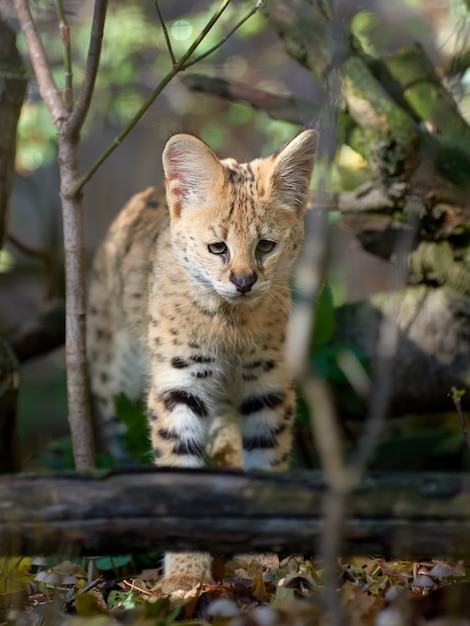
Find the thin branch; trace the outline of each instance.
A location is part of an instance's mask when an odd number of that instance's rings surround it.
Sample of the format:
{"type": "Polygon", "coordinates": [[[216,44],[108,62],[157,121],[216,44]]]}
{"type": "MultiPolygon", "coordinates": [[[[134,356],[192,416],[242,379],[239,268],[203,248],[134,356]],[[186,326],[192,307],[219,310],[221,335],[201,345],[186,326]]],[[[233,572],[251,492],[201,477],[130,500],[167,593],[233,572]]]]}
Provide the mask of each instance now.
{"type": "MultiPolygon", "coordinates": [[[[94,88],[100,60],[102,45],[104,26],[107,10],[108,0],[96,0],[95,2],[93,18],[91,30],[90,41],[83,80],[80,89],[76,105],[70,117],[70,126],[71,132],[79,132],[83,124],[89,108],[94,88]]],[[[79,188],[73,191],[78,192],[79,188]]]]}
{"type": "Polygon", "coordinates": [[[34,258],[42,262],[46,271],[47,285],[46,297],[50,298],[54,297],[58,289],[57,282],[56,260],[51,251],[35,248],[25,243],[19,239],[12,233],[8,232],[5,240],[18,249],[19,251],[27,256],[34,258]]]}
{"type": "Polygon", "coordinates": [[[188,61],[215,24],[221,16],[230,3],[231,0],[223,0],[221,4],[210,19],[206,25],[196,38],[183,56],[177,63],[178,71],[185,69],[186,63],[188,61]]]}
{"type": "Polygon", "coordinates": [[[30,55],[31,60],[38,83],[41,96],[47,107],[51,115],[52,120],[55,125],[67,116],[67,110],[52,75],[48,62],[44,46],[33,19],[31,13],[27,0],[14,0],[14,4],[18,20],[20,24],[30,55]]]}
{"type": "Polygon", "coordinates": [[[206,93],[227,99],[233,102],[244,102],[256,109],[266,112],[271,118],[286,121],[303,126],[312,120],[319,117],[324,102],[311,102],[295,98],[291,95],[283,95],[277,94],[245,84],[226,80],[219,77],[212,77],[195,73],[191,73],[181,77],[181,81],[185,87],[194,92],[206,93]]]}
{"type": "Polygon", "coordinates": [[[177,62],[173,50],[171,42],[166,24],[162,14],[160,8],[158,0],[155,0],[155,5],[165,39],[169,55],[171,59],[173,67],[177,62]]]}
{"type": "Polygon", "coordinates": [[[186,69],[202,60],[207,57],[224,44],[245,22],[257,12],[260,7],[262,3],[258,2],[241,20],[239,20],[233,28],[213,46],[210,49],[196,57],[192,60],[185,64],[184,69],[186,69]]]}
{"type": "MultiPolygon", "coordinates": [[[[142,105],[134,116],[114,140],[105,150],[86,173],[80,179],[72,192],[77,193],[81,191],[85,185],[104,162],[121,143],[124,139],[135,126],[168,84],[177,74],[185,70],[188,66],[188,61],[194,52],[212,28],[227,7],[231,0],[223,0],[222,2],[204,28],[181,58],[169,71],[160,82],[156,88],[142,105]]],[[[244,19],[239,22],[237,27],[241,26],[246,20],[244,19]]],[[[262,5],[258,1],[256,5],[256,10],[262,5]]],[[[253,14],[255,10],[251,9],[249,15],[253,14]]],[[[230,34],[236,31],[233,28],[230,34]]]]}
{"type": "Polygon", "coordinates": [[[71,47],[70,30],[68,25],[63,7],[62,0],[55,0],[57,14],[59,19],[59,31],[64,44],[64,91],[63,95],[65,106],[68,112],[71,112],[73,107],[73,92],[72,79],[73,75],[72,71],[71,54],[71,47]]]}

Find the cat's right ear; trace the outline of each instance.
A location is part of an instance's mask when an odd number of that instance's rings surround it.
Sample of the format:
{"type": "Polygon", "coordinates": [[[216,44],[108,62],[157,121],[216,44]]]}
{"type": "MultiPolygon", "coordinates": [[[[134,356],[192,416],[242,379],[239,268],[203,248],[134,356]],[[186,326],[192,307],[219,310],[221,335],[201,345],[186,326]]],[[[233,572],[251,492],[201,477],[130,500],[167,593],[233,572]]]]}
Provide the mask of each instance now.
{"type": "Polygon", "coordinates": [[[196,204],[200,206],[210,202],[214,197],[218,185],[223,183],[224,178],[223,167],[214,152],[202,141],[192,135],[178,134],[171,137],[167,143],[163,152],[162,161],[165,174],[167,198],[171,217],[179,217],[185,207],[196,204]]]}

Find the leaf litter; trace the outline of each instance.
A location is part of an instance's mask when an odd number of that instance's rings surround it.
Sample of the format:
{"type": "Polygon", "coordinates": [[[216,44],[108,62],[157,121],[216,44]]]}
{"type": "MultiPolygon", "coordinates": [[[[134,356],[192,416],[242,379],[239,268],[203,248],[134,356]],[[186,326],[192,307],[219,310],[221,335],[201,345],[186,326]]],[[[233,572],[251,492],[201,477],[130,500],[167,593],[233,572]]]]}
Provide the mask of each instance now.
{"type": "MultiPolygon", "coordinates": [[[[68,561],[34,572],[34,560],[28,558],[4,559],[0,571],[0,626],[168,626],[174,625],[253,626],[329,626],[330,622],[323,609],[324,572],[319,562],[300,556],[290,556],[280,560],[274,555],[258,555],[244,554],[225,562],[219,558],[214,559],[214,572],[219,580],[199,584],[193,590],[176,593],[170,597],[161,591],[161,569],[143,570],[135,577],[106,579],[101,575],[91,583],[87,579],[90,573],[80,566],[68,561]]],[[[376,557],[341,558],[337,564],[337,596],[344,615],[344,624],[351,626],[470,626],[470,569],[461,562],[451,563],[443,560],[415,561],[389,561],[376,557]]]]}

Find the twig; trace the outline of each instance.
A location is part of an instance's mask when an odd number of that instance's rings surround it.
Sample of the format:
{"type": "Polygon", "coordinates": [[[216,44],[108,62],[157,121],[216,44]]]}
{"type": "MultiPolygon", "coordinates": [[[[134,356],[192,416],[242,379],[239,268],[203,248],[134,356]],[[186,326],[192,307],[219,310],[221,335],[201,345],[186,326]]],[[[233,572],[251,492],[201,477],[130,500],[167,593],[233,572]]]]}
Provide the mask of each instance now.
{"type": "Polygon", "coordinates": [[[186,69],[202,60],[207,57],[224,44],[245,22],[256,13],[262,4],[262,2],[258,2],[242,19],[237,22],[233,28],[213,46],[210,49],[196,57],[192,60],[185,64],[184,70],[186,69]]]}
{"type": "Polygon", "coordinates": [[[22,253],[30,257],[32,257],[44,263],[46,274],[48,280],[47,297],[49,298],[53,296],[57,289],[56,280],[56,269],[55,258],[51,251],[34,248],[23,242],[10,232],[8,232],[6,238],[7,241],[15,247],[22,253]]]}
{"type": "Polygon", "coordinates": [[[78,591],[68,598],[65,603],[65,607],[70,607],[75,601],[78,596],[91,590],[95,588],[99,584],[103,581],[103,575],[101,575],[95,579],[83,588],[78,591]]]}
{"type": "Polygon", "coordinates": [[[55,0],[56,8],[59,20],[59,31],[64,44],[64,90],[63,95],[65,106],[68,112],[72,111],[73,105],[73,95],[72,76],[73,78],[71,59],[71,49],[70,30],[68,25],[63,7],[62,0],[55,0]]]}
{"type": "MultiPolygon", "coordinates": [[[[131,120],[104,151],[86,173],[79,180],[74,189],[74,193],[80,192],[85,185],[104,162],[121,143],[124,139],[135,126],[167,85],[177,74],[183,71],[193,64],[188,62],[193,54],[218,20],[227,7],[231,0],[223,0],[206,25],[180,59],[173,63],[172,67],[160,82],[153,92],[142,105],[131,120]]],[[[250,10],[247,18],[239,21],[236,28],[240,27],[261,5],[259,1],[255,8],[250,10]]],[[[236,29],[232,29],[231,36],[236,29]]],[[[200,54],[199,60],[203,57],[200,54]]],[[[207,52],[203,54],[207,57],[207,52]]]]}
{"type": "Polygon", "coordinates": [[[162,29],[166,43],[168,52],[172,62],[172,65],[175,66],[177,62],[173,50],[166,23],[161,12],[158,0],[155,0],[155,5],[162,29]]]}
{"type": "Polygon", "coordinates": [[[7,232],[7,240],[21,252],[26,255],[37,259],[43,262],[49,271],[52,265],[52,261],[51,254],[46,250],[42,250],[28,245],[23,242],[10,232],[7,232]]]}
{"type": "MultiPolygon", "coordinates": [[[[86,63],[84,77],[80,89],[76,105],[69,119],[70,128],[73,133],[78,133],[82,126],[86,117],[90,104],[98,70],[101,52],[105,19],[107,10],[108,0],[96,0],[94,7],[94,11],[90,37],[90,41],[86,63]]],[[[79,189],[75,189],[73,193],[78,193],[79,189]]]]}
{"type": "Polygon", "coordinates": [[[461,424],[464,435],[466,440],[467,446],[470,451],[470,438],[468,433],[466,421],[462,409],[462,404],[461,399],[465,392],[464,390],[459,390],[455,387],[452,387],[450,394],[456,408],[461,424]]]}
{"type": "Polygon", "coordinates": [[[33,67],[38,83],[40,93],[51,115],[53,123],[56,124],[67,116],[67,110],[56,85],[51,72],[42,40],[38,32],[31,13],[27,0],[14,0],[14,4],[19,23],[23,32],[33,67]]]}
{"type": "Polygon", "coordinates": [[[193,42],[177,64],[179,71],[186,69],[186,62],[191,58],[193,54],[202,42],[228,6],[231,0],[223,0],[206,25],[193,42]]]}

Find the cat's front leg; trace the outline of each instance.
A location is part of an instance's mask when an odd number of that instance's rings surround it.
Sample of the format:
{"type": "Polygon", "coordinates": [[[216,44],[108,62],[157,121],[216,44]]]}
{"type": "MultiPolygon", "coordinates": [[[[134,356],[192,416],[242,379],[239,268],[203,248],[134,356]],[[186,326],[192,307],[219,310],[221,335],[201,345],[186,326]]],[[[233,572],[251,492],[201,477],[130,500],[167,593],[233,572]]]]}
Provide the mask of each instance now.
{"type": "MultiPolygon", "coordinates": [[[[152,379],[148,395],[147,408],[153,452],[156,464],[160,466],[172,466],[193,468],[205,466],[205,449],[210,422],[213,418],[213,402],[207,385],[197,377],[200,367],[195,361],[184,361],[187,367],[182,368],[183,360],[175,357],[165,363],[154,361],[152,369],[152,379]]],[[[196,584],[211,579],[211,558],[208,553],[192,552],[167,552],[164,559],[164,579],[162,588],[165,592],[172,593],[193,588],[196,584]]]]}
{"type": "Polygon", "coordinates": [[[243,466],[244,470],[259,469],[282,471],[288,468],[292,444],[292,436],[295,408],[295,394],[291,381],[279,368],[279,371],[262,374],[255,381],[245,388],[239,409],[244,424],[242,433],[243,455],[243,466]]]}

